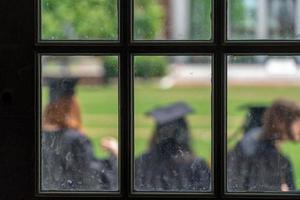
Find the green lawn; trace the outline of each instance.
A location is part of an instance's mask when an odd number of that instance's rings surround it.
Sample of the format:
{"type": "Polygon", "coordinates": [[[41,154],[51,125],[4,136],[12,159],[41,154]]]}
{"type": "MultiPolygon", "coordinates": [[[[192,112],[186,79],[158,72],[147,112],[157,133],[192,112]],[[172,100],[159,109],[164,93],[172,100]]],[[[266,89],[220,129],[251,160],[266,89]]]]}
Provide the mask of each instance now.
{"type": "MultiPolygon", "coordinates": [[[[135,87],[135,154],[136,156],[147,150],[154,126],[153,120],[143,114],[157,106],[164,105],[178,101],[184,101],[190,105],[195,111],[193,114],[189,115],[188,119],[191,130],[192,144],[195,154],[204,158],[211,164],[211,136],[211,108],[210,99],[211,95],[210,88],[205,86],[201,87],[181,88],[173,88],[169,90],[162,90],[150,83],[137,83],[135,87]]],[[[118,137],[118,118],[117,114],[118,108],[118,92],[116,86],[98,87],[78,86],[77,92],[82,111],[83,123],[83,129],[87,135],[92,140],[96,156],[103,157],[107,155],[98,147],[99,140],[103,137],[108,136],[118,137]]],[[[251,103],[256,104],[270,104],[276,97],[284,97],[300,102],[300,94],[297,87],[231,87],[228,91],[228,134],[229,136],[242,124],[246,111],[239,109],[240,106],[251,103]]],[[[295,170],[296,181],[299,189],[300,187],[300,159],[295,152],[300,151],[300,144],[296,144],[290,142],[283,144],[283,151],[292,161],[294,168],[299,170],[295,170]]],[[[242,136],[239,134],[229,141],[229,147],[234,146],[235,142],[242,136]]],[[[43,106],[47,100],[47,88],[43,94],[43,106]]]]}

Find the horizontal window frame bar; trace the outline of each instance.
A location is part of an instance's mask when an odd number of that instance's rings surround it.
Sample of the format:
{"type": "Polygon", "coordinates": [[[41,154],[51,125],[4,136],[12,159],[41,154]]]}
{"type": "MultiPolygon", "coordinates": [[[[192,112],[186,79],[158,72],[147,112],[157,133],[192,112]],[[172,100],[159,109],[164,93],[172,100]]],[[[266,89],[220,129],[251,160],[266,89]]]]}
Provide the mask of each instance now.
{"type": "Polygon", "coordinates": [[[57,47],[66,46],[94,46],[98,47],[115,46],[127,46],[136,47],[141,46],[139,47],[150,46],[179,46],[177,47],[184,46],[199,46],[197,47],[206,46],[220,46],[224,47],[229,46],[281,46],[279,45],[288,46],[300,46],[300,41],[279,41],[281,40],[275,41],[241,41],[243,40],[235,41],[227,41],[223,42],[223,38],[221,42],[218,38],[219,41],[214,42],[204,41],[195,42],[191,41],[149,41],[133,42],[107,41],[104,43],[96,43],[91,41],[73,42],[66,42],[68,43],[58,41],[38,43],[34,45],[37,47],[55,46],[57,47]]]}
{"type": "Polygon", "coordinates": [[[189,192],[183,193],[178,193],[174,192],[172,193],[160,192],[156,192],[152,194],[149,192],[146,192],[142,193],[133,193],[127,196],[131,199],[135,199],[135,198],[139,199],[141,198],[166,199],[183,199],[181,198],[190,199],[196,199],[194,198],[201,199],[217,199],[214,193],[187,193],[189,192]]]}
{"type": "Polygon", "coordinates": [[[271,53],[300,53],[300,44],[273,43],[267,44],[251,43],[247,44],[243,43],[225,44],[218,45],[214,44],[198,45],[177,44],[174,43],[170,44],[150,44],[137,45],[133,44],[125,45],[111,45],[113,44],[103,46],[93,45],[61,45],[57,46],[53,45],[46,45],[36,46],[35,50],[42,53],[47,52],[53,52],[62,53],[66,52],[79,53],[89,52],[94,53],[119,53],[123,52],[136,53],[151,53],[155,52],[160,53],[209,53],[218,53],[216,52],[225,53],[239,52],[242,53],[264,53],[262,52],[271,53]]]}
{"type": "Polygon", "coordinates": [[[273,193],[269,192],[271,193],[264,193],[266,194],[260,193],[235,193],[237,194],[231,193],[224,193],[223,199],[247,199],[251,200],[256,199],[274,199],[279,200],[296,199],[300,199],[299,194],[293,193],[283,193],[285,194],[279,193],[273,193]]]}

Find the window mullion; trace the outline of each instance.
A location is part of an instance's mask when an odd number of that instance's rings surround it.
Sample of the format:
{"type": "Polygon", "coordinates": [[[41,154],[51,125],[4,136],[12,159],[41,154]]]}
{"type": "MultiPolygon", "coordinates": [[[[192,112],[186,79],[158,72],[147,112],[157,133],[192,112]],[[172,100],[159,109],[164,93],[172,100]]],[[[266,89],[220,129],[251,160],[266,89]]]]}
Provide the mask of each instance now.
{"type": "Polygon", "coordinates": [[[221,198],[224,193],[224,173],[225,175],[224,157],[225,131],[225,113],[226,106],[225,102],[226,96],[225,97],[226,82],[225,75],[226,75],[224,55],[224,49],[222,46],[225,39],[225,5],[225,1],[221,0],[214,0],[214,10],[213,25],[214,41],[216,45],[216,49],[214,52],[213,73],[212,77],[213,87],[213,92],[212,96],[213,100],[213,110],[212,108],[213,116],[212,120],[213,124],[213,159],[214,191],[217,198],[221,198]]]}
{"type": "Polygon", "coordinates": [[[121,194],[125,198],[129,196],[131,188],[131,166],[132,144],[132,125],[133,119],[132,104],[132,77],[131,79],[132,70],[130,54],[129,50],[129,46],[131,34],[131,21],[130,23],[131,15],[131,1],[127,0],[120,0],[119,8],[120,12],[120,41],[122,48],[120,56],[120,75],[119,73],[120,81],[120,92],[119,103],[120,115],[119,119],[120,125],[120,136],[121,140],[120,161],[121,165],[119,169],[121,174],[120,186],[120,190],[121,194]]]}

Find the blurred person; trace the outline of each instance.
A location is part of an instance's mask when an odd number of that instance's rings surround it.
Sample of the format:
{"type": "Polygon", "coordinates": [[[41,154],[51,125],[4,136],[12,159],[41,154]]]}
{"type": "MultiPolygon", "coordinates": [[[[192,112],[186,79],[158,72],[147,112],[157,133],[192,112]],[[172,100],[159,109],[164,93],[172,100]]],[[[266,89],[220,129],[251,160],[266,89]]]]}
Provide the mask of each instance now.
{"type": "Polygon", "coordinates": [[[281,153],[280,144],[284,141],[288,140],[300,142],[300,106],[291,101],[279,99],[273,102],[273,104],[264,112],[262,120],[262,128],[252,129],[252,133],[247,133],[243,139],[237,144],[233,150],[228,153],[227,166],[227,176],[228,190],[231,192],[256,192],[279,191],[288,191],[295,190],[294,176],[292,166],[288,158],[281,153]]]}
{"type": "Polygon", "coordinates": [[[101,142],[102,147],[112,155],[109,158],[104,160],[96,159],[93,154],[92,146],[90,141],[85,135],[82,130],[81,123],[81,114],[79,105],[75,96],[74,97],[75,87],[78,79],[74,78],[52,78],[48,80],[50,97],[49,102],[44,111],[42,122],[42,139],[41,143],[42,153],[42,189],[47,191],[56,190],[117,190],[117,164],[118,146],[117,141],[113,138],[104,138],[101,142]]]}
{"type": "Polygon", "coordinates": [[[267,106],[259,105],[246,105],[241,107],[242,109],[244,108],[248,109],[248,112],[246,120],[244,126],[243,124],[244,133],[246,134],[251,131],[251,129],[257,128],[261,128],[263,125],[262,121],[263,115],[267,108],[267,106]]]}
{"type": "Polygon", "coordinates": [[[211,190],[210,180],[211,174],[206,162],[202,159],[195,156],[191,150],[190,139],[190,135],[188,125],[184,117],[188,114],[192,112],[192,109],[184,103],[180,102],[164,107],[158,108],[146,114],[153,116],[156,121],[156,128],[150,144],[150,149],[135,160],[135,178],[134,180],[135,190],[140,191],[189,191],[206,192],[211,190]]]}
{"type": "Polygon", "coordinates": [[[238,136],[238,134],[242,131],[243,135],[242,139],[237,143],[235,147],[236,151],[242,151],[247,154],[251,154],[251,152],[255,151],[257,142],[257,138],[262,134],[262,129],[263,123],[262,121],[263,115],[267,108],[267,106],[259,105],[245,105],[241,107],[241,109],[245,109],[245,107],[248,111],[245,122],[244,123],[233,135],[228,138],[228,141],[238,136]]]}

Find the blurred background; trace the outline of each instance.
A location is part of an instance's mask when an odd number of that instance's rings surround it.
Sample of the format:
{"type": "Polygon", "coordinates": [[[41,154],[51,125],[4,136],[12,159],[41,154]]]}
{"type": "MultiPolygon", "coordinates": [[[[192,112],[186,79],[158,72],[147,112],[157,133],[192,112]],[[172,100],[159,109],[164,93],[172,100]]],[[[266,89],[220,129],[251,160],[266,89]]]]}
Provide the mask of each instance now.
{"type": "MultiPolygon", "coordinates": [[[[194,150],[197,155],[201,156],[210,163],[211,154],[210,150],[211,144],[211,57],[207,56],[134,56],[135,83],[134,87],[135,97],[135,156],[139,155],[148,148],[148,143],[154,127],[154,121],[143,114],[158,106],[166,105],[179,100],[184,100],[195,109],[195,113],[187,117],[190,124],[194,150]]],[[[117,137],[118,129],[118,90],[117,86],[118,60],[117,56],[42,56],[42,77],[43,107],[47,103],[48,88],[43,80],[48,77],[63,76],[67,77],[72,76],[80,77],[80,82],[76,90],[82,110],[84,131],[93,141],[95,154],[100,157],[106,156],[98,147],[98,140],[104,136],[110,136],[117,137]]],[[[273,100],[279,97],[283,97],[300,102],[300,96],[298,92],[300,84],[300,56],[240,55],[230,55],[228,61],[228,149],[232,148],[237,141],[243,134],[240,128],[247,116],[247,109],[241,108],[246,105],[270,105],[273,100]]],[[[134,17],[133,22],[135,40],[210,40],[212,35],[211,23],[212,13],[211,0],[134,0],[134,17]]],[[[47,40],[117,40],[119,36],[118,23],[118,0],[41,0],[41,38],[47,40]]],[[[300,29],[300,0],[227,0],[227,38],[234,40],[278,39],[287,40],[299,39],[300,29]]],[[[295,153],[300,150],[299,144],[286,142],[283,149],[285,154],[291,159],[296,175],[297,187],[300,188],[300,160],[295,153]]]]}
{"type": "MultiPolygon", "coordinates": [[[[275,99],[282,98],[295,101],[295,102],[300,103],[300,95],[299,91],[300,87],[300,67],[299,56],[278,56],[264,55],[262,56],[232,55],[228,57],[228,68],[227,72],[228,80],[227,109],[228,113],[227,126],[227,142],[229,150],[234,147],[237,141],[243,137],[243,127],[248,117],[259,117],[257,116],[253,116],[247,109],[248,106],[270,106],[275,99]]],[[[298,190],[300,186],[300,159],[296,152],[300,152],[300,144],[293,142],[284,142],[282,147],[284,155],[291,159],[294,170],[295,180],[298,190]]]]}
{"type": "Polygon", "coordinates": [[[227,38],[235,40],[263,39],[272,40],[276,39],[287,40],[294,40],[300,38],[300,0],[228,0],[228,4],[227,6],[228,10],[227,15],[228,20],[227,23],[227,38]]]}
{"type": "Polygon", "coordinates": [[[97,157],[104,157],[109,156],[99,147],[100,139],[106,136],[111,136],[117,139],[118,137],[118,81],[117,77],[118,73],[118,56],[48,56],[42,56],[41,60],[42,82],[42,110],[44,109],[48,102],[49,89],[47,83],[47,79],[54,77],[79,77],[79,82],[75,88],[75,95],[80,105],[83,131],[91,140],[94,148],[94,152],[97,157]]]}
{"type": "Polygon", "coordinates": [[[134,81],[135,131],[134,135],[135,143],[134,155],[137,156],[149,149],[151,140],[155,129],[155,123],[154,118],[146,115],[146,113],[158,107],[165,106],[178,102],[184,102],[194,110],[194,112],[186,116],[187,121],[190,131],[192,149],[196,156],[200,156],[206,160],[211,165],[211,56],[134,56],[134,66],[135,76],[134,81]]]}
{"type": "MultiPolygon", "coordinates": [[[[134,39],[139,40],[210,40],[212,33],[211,29],[212,13],[211,0],[134,0],[133,22],[134,28],[134,39]]],[[[117,40],[119,36],[118,21],[118,0],[41,0],[41,26],[42,24],[41,38],[47,40],[117,40]]],[[[300,0],[227,0],[227,38],[232,40],[267,39],[299,39],[300,29],[300,0]]]]}

